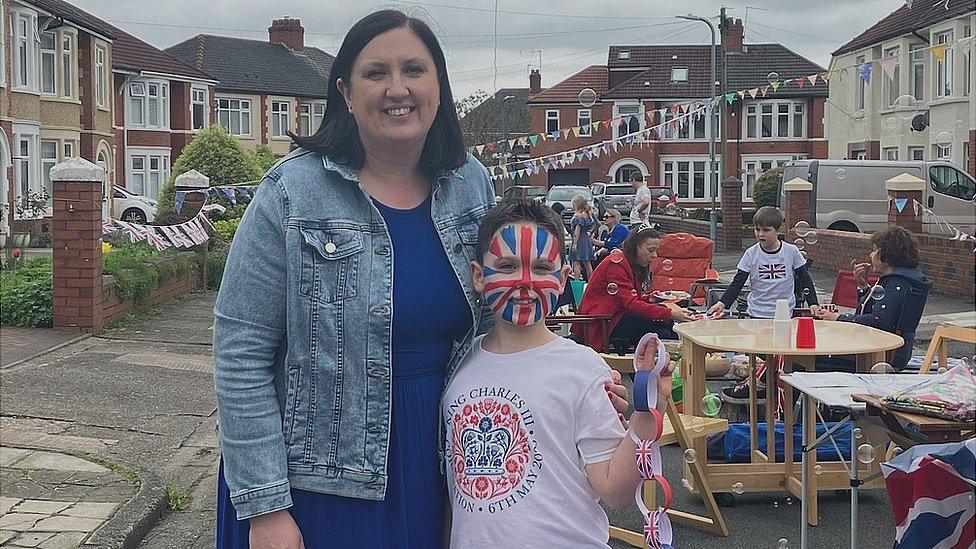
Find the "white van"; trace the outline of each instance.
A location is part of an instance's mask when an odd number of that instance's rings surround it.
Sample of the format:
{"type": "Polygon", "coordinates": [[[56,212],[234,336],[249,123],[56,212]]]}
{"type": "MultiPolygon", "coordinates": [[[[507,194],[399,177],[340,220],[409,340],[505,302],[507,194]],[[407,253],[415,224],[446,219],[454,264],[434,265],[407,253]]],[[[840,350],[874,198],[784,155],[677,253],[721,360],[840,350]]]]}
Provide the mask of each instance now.
{"type": "MultiPolygon", "coordinates": [[[[793,160],[783,166],[783,182],[799,177],[813,184],[812,207],[817,227],[858,232],[873,232],[886,226],[888,208],[885,181],[906,172],[927,182],[923,195],[923,206],[961,230],[971,234],[976,227],[976,180],[963,170],[946,161],[821,160],[793,160]]],[[[926,218],[925,232],[940,233],[933,219],[926,218]]],[[[780,207],[784,206],[781,194],[780,207]]]]}

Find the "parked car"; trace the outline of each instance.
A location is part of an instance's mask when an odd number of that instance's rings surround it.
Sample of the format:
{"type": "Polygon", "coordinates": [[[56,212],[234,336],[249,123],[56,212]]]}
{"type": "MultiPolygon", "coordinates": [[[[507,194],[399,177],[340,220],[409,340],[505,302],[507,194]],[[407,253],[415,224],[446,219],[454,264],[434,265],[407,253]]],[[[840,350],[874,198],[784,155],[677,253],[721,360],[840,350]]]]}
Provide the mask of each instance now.
{"type": "Polygon", "coordinates": [[[592,184],[590,188],[593,192],[593,203],[597,210],[598,215],[601,219],[607,209],[615,209],[623,215],[628,215],[633,206],[635,191],[631,184],[608,183],[597,182],[592,184]]]}
{"type": "Polygon", "coordinates": [[[115,186],[113,198],[113,210],[117,219],[128,222],[142,224],[148,223],[153,221],[157,204],[156,200],[150,198],[145,196],[137,195],[120,186],[115,186]]]}
{"type": "Polygon", "coordinates": [[[551,207],[558,202],[564,207],[562,215],[564,222],[568,225],[574,214],[573,207],[571,201],[574,196],[579,195],[583,195],[592,206],[594,205],[593,194],[589,187],[582,186],[560,185],[550,188],[545,197],[545,204],[551,207]]]}
{"type": "MultiPolygon", "coordinates": [[[[976,218],[973,214],[976,197],[976,180],[963,170],[946,161],[819,160],[796,160],[787,163],[783,169],[783,182],[799,177],[813,184],[812,208],[817,227],[858,232],[872,232],[883,228],[887,225],[888,195],[884,185],[887,180],[904,173],[920,178],[926,182],[922,200],[924,206],[959,229],[971,233],[976,227],[976,218]]],[[[781,192],[780,201],[783,207],[784,197],[781,192]]],[[[929,232],[940,232],[933,226],[929,232]]],[[[932,222],[926,218],[924,222],[932,222]]]]}
{"type": "Polygon", "coordinates": [[[504,192],[503,198],[515,198],[528,199],[533,198],[541,201],[546,195],[546,190],[544,187],[529,185],[517,185],[508,188],[504,192]]]}

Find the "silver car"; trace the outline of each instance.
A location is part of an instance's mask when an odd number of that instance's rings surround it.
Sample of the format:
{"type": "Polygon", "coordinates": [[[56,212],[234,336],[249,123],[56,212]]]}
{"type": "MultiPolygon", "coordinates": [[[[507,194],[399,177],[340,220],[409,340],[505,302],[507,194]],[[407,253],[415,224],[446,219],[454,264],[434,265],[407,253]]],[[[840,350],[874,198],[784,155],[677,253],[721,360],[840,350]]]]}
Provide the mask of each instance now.
{"type": "Polygon", "coordinates": [[[593,195],[589,187],[581,186],[559,185],[550,188],[545,198],[545,204],[551,207],[558,202],[563,208],[562,215],[564,222],[568,225],[574,214],[573,206],[571,201],[574,196],[579,195],[584,196],[590,205],[594,205],[593,195]]]}
{"type": "Polygon", "coordinates": [[[601,182],[590,185],[594,195],[594,203],[601,218],[607,209],[615,209],[623,215],[628,215],[633,206],[635,191],[631,184],[608,183],[601,182]]]}

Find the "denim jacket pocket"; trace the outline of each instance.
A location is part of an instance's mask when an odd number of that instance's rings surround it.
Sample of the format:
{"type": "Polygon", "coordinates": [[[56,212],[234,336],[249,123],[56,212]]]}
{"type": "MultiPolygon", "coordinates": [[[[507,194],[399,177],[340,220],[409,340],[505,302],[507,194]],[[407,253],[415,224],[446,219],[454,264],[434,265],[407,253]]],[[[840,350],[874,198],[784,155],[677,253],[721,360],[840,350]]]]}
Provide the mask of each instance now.
{"type": "Polygon", "coordinates": [[[478,222],[474,221],[458,225],[456,229],[461,246],[457,249],[464,252],[465,257],[468,262],[476,260],[476,251],[479,227],[478,222]]]}
{"type": "Polygon", "coordinates": [[[354,229],[336,228],[311,228],[301,227],[302,243],[302,266],[299,290],[302,295],[321,302],[332,303],[356,297],[358,291],[358,276],[360,255],[364,248],[362,233],[354,229]]]}

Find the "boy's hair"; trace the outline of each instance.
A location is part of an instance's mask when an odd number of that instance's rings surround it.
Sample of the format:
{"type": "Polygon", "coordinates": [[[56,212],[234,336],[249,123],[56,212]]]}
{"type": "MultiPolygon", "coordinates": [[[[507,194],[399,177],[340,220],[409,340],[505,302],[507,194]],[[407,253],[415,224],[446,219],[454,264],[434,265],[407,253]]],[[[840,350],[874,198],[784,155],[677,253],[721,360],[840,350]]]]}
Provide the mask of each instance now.
{"type": "Polygon", "coordinates": [[[565,248],[563,239],[564,227],[561,217],[554,212],[550,207],[539,201],[532,199],[522,199],[516,198],[503,200],[490,210],[481,222],[476,249],[476,260],[481,266],[493,235],[501,228],[509,224],[522,223],[533,223],[550,233],[555,240],[559,250],[561,260],[565,263],[565,248]]]}
{"type": "Polygon", "coordinates": [[[919,265],[918,250],[913,235],[903,227],[894,225],[879,232],[874,233],[869,242],[879,250],[879,259],[887,265],[894,267],[914,268],[919,265]]]}
{"type": "Polygon", "coordinates": [[[753,218],[753,227],[772,227],[777,230],[781,228],[784,221],[783,215],[779,209],[773,206],[763,206],[757,210],[753,218]]]}

